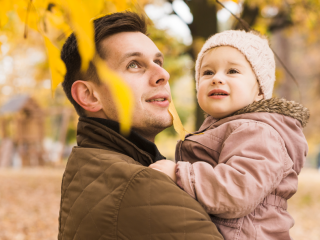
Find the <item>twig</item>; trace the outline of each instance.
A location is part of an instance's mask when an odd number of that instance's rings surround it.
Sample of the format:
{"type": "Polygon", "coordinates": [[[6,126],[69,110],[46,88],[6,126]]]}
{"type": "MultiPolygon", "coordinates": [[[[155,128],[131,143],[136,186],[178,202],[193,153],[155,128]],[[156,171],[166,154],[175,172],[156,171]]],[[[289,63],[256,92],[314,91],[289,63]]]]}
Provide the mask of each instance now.
{"type": "Polygon", "coordinates": [[[248,23],[244,20],[240,18],[233,13],[223,4],[218,0],[215,1],[222,6],[224,8],[234,17],[240,22],[246,31],[250,31],[251,29],[248,23]]]}
{"type": "Polygon", "coordinates": [[[24,36],[25,40],[27,38],[28,28],[27,24],[30,11],[32,2],[32,0],[30,0],[28,4],[27,10],[25,23],[24,36]]]}

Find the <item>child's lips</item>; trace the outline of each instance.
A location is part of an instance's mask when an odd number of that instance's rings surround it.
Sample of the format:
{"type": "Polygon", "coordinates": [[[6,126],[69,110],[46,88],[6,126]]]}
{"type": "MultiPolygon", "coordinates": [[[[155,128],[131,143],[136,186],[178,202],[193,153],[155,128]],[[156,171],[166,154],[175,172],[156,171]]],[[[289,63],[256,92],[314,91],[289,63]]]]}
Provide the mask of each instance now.
{"type": "Polygon", "coordinates": [[[213,95],[208,97],[211,97],[209,98],[216,99],[223,99],[229,96],[230,95],[213,95]]]}
{"type": "Polygon", "coordinates": [[[229,93],[227,91],[220,89],[214,89],[212,90],[208,93],[208,96],[213,99],[221,99],[225,98],[229,96],[229,93]]]}

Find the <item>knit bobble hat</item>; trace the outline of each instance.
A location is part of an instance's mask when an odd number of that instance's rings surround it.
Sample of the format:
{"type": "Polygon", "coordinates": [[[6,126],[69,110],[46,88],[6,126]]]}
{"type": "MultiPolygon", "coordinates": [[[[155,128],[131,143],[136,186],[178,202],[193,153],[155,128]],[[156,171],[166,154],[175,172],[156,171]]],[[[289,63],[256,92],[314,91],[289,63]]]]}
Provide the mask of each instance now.
{"type": "Polygon", "coordinates": [[[230,46],[235,48],[239,50],[246,58],[251,65],[252,69],[256,76],[259,83],[261,89],[264,95],[264,99],[268,99],[272,97],[273,88],[275,80],[275,64],[274,55],[269,45],[268,40],[263,38],[252,32],[246,32],[242,30],[229,30],[214,35],[207,40],[201,50],[196,61],[196,86],[197,92],[199,87],[200,69],[203,58],[206,52],[213,48],[221,46],[230,46]]]}

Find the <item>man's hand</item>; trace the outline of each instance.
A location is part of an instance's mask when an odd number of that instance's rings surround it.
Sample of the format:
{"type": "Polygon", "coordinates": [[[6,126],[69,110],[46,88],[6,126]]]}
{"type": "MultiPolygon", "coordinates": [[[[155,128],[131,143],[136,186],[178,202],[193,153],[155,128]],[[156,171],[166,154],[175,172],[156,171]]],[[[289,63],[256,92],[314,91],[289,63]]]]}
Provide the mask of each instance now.
{"type": "Polygon", "coordinates": [[[175,171],[176,165],[173,161],[167,160],[160,160],[155,163],[150,165],[149,167],[162,172],[166,174],[176,183],[176,176],[175,171]]]}

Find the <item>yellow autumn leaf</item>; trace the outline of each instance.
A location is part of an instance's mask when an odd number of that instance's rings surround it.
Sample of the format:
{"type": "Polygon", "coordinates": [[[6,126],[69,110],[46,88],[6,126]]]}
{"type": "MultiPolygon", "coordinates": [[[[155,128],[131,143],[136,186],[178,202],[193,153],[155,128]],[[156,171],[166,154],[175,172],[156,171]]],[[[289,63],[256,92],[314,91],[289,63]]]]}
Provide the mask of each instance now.
{"type": "Polygon", "coordinates": [[[91,17],[83,0],[65,0],[64,2],[65,10],[69,13],[70,17],[71,24],[73,28],[77,40],[79,52],[81,56],[81,63],[82,61],[81,70],[86,71],[89,65],[89,63],[93,58],[95,53],[94,32],[94,28],[92,20],[91,22],[91,17]]]}
{"type": "Polygon", "coordinates": [[[69,25],[65,22],[64,15],[60,8],[56,6],[52,6],[50,11],[46,11],[47,26],[47,33],[48,31],[48,30],[53,31],[60,31],[64,33],[66,39],[72,32],[72,30],[69,25]]]}
{"type": "Polygon", "coordinates": [[[115,0],[108,0],[114,4],[118,12],[119,11],[124,11],[128,9],[129,7],[130,9],[131,3],[132,5],[134,1],[122,0],[123,1],[115,0]]]}
{"type": "Polygon", "coordinates": [[[66,69],[65,65],[61,59],[60,56],[60,51],[56,46],[52,44],[48,37],[44,36],[42,37],[44,37],[46,49],[47,49],[49,66],[51,73],[51,85],[52,95],[53,95],[55,90],[60,83],[64,80],[64,76],[66,73],[66,69]]]}
{"type": "Polygon", "coordinates": [[[118,117],[120,125],[120,130],[122,134],[127,135],[129,134],[132,120],[132,112],[133,108],[134,100],[131,90],[125,82],[114,72],[108,68],[104,60],[98,57],[96,57],[94,61],[96,69],[100,79],[106,83],[110,90],[112,96],[116,105],[118,113],[118,117]]]}
{"type": "Polygon", "coordinates": [[[13,8],[12,1],[4,0],[0,0],[0,29],[7,23],[9,19],[7,13],[12,10],[13,10],[13,8]]]}
{"type": "Polygon", "coordinates": [[[185,140],[185,134],[186,130],[184,128],[177,112],[174,105],[173,100],[171,100],[168,111],[171,115],[173,119],[173,125],[175,130],[178,134],[180,139],[183,141],[185,140]]]}
{"type": "Polygon", "coordinates": [[[84,3],[86,6],[86,8],[90,16],[90,20],[91,19],[95,17],[100,14],[101,14],[101,12],[104,8],[104,6],[105,0],[95,0],[93,1],[84,1],[84,3]]]}
{"type": "Polygon", "coordinates": [[[38,27],[39,17],[38,13],[34,6],[32,1],[22,0],[18,0],[16,3],[15,8],[16,6],[16,11],[21,21],[27,25],[29,27],[34,30],[38,31],[38,27]]]}

